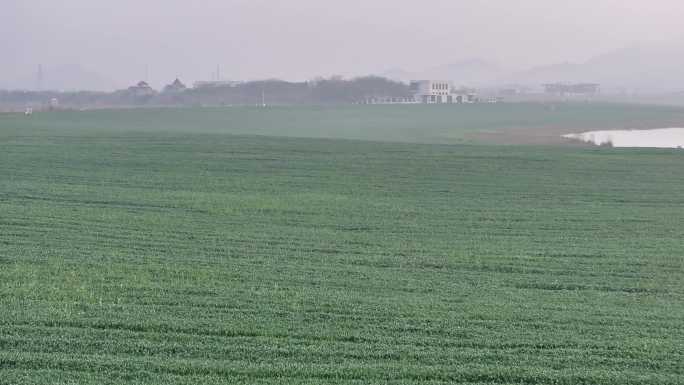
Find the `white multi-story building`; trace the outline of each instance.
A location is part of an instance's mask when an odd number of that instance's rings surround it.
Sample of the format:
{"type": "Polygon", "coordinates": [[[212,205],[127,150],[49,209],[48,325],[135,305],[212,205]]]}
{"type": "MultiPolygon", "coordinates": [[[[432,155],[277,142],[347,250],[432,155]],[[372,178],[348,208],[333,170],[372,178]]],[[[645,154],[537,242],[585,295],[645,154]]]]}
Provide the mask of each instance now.
{"type": "Polygon", "coordinates": [[[451,92],[451,85],[448,81],[428,80],[422,80],[418,81],[413,81],[410,83],[410,87],[415,96],[414,97],[417,102],[428,104],[450,103],[454,102],[451,92]]]}

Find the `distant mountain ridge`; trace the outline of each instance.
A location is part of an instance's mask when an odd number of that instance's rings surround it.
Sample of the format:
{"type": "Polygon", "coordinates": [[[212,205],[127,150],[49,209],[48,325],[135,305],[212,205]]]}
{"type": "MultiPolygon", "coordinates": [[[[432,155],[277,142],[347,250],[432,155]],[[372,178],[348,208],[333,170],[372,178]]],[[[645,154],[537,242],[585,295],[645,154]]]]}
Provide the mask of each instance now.
{"type": "Polygon", "coordinates": [[[654,43],[634,45],[593,57],[585,62],[578,63],[566,62],[534,67],[520,71],[513,71],[482,59],[472,59],[415,72],[396,69],[381,74],[394,79],[406,81],[425,78],[450,80],[457,84],[472,86],[501,86],[509,84],[537,87],[544,83],[559,82],[593,82],[600,83],[604,89],[615,90],[625,90],[649,92],[670,92],[684,90],[684,41],[666,43],[654,43]]]}
{"type": "MultiPolygon", "coordinates": [[[[514,70],[504,65],[481,59],[474,58],[414,71],[398,68],[382,71],[377,75],[405,82],[422,79],[436,79],[452,81],[456,86],[483,87],[501,87],[513,85],[536,88],[545,83],[560,82],[591,82],[600,83],[605,91],[654,92],[679,92],[684,90],[684,39],[663,43],[641,43],[598,55],[584,62],[564,62],[534,67],[522,70],[514,70]]],[[[127,87],[141,79],[130,79],[130,84],[122,84],[78,64],[43,67],[43,80],[40,88],[44,90],[81,90],[110,91],[127,87]]],[[[0,79],[0,89],[38,89],[37,75],[34,70],[32,75],[27,75],[22,78],[14,78],[8,75],[0,79]]]]}
{"type": "Polygon", "coordinates": [[[632,46],[597,56],[583,63],[567,63],[538,67],[525,71],[512,74],[509,78],[513,81],[525,84],[550,82],[555,81],[580,82],[595,82],[600,83],[606,88],[621,89],[619,88],[641,91],[672,91],[684,89],[684,41],[680,44],[644,44],[632,46]]]}

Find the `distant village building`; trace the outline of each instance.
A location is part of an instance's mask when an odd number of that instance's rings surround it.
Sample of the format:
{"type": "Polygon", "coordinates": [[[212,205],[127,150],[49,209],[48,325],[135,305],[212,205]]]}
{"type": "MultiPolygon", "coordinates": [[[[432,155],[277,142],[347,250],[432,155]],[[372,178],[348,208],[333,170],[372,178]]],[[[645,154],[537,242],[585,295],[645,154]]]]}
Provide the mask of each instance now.
{"type": "Polygon", "coordinates": [[[410,89],[414,96],[414,101],[418,103],[429,104],[450,104],[475,103],[479,101],[475,90],[462,87],[457,89],[452,86],[450,82],[446,81],[430,80],[421,80],[410,82],[410,89]]]}
{"type": "Polygon", "coordinates": [[[187,88],[177,77],[172,83],[164,87],[164,92],[181,92],[187,89],[187,88]]]}
{"type": "Polygon", "coordinates": [[[382,97],[375,96],[371,97],[367,97],[360,103],[365,104],[415,104],[416,102],[415,97],[382,97]]]}
{"type": "Polygon", "coordinates": [[[528,94],[532,91],[527,87],[521,86],[511,86],[513,87],[499,89],[497,93],[501,96],[506,97],[512,97],[527,94],[528,94]]]}
{"type": "Polygon", "coordinates": [[[457,104],[466,103],[476,103],[480,101],[477,95],[477,91],[475,89],[463,87],[457,89],[452,87],[452,102],[457,104]]]}
{"type": "Polygon", "coordinates": [[[156,94],[156,92],[148,83],[144,81],[140,81],[134,86],[132,86],[128,88],[128,92],[134,95],[135,96],[151,96],[156,94]]]}
{"type": "Polygon", "coordinates": [[[574,84],[562,83],[551,83],[549,84],[545,84],[543,85],[545,93],[549,94],[562,96],[581,95],[583,96],[596,95],[600,93],[600,85],[595,83],[578,83],[574,84]]]}
{"type": "Polygon", "coordinates": [[[446,81],[428,80],[420,80],[410,82],[410,91],[414,94],[414,98],[417,102],[427,104],[453,103],[453,98],[451,92],[451,87],[450,83],[446,81]]]}

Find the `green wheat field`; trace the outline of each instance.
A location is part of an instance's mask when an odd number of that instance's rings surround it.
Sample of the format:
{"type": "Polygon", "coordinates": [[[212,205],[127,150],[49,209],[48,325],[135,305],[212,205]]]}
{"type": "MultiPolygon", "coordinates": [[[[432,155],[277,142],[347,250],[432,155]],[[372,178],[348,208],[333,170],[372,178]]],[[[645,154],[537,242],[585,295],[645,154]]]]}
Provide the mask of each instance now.
{"type": "Polygon", "coordinates": [[[0,385],[23,384],[684,384],[684,152],[680,150],[594,148],[558,140],[561,134],[585,129],[684,126],[684,108],[589,104],[502,104],[463,106],[387,106],[239,108],[49,112],[32,115],[0,115],[0,385]],[[514,144],[503,139],[519,134],[514,144]]]}

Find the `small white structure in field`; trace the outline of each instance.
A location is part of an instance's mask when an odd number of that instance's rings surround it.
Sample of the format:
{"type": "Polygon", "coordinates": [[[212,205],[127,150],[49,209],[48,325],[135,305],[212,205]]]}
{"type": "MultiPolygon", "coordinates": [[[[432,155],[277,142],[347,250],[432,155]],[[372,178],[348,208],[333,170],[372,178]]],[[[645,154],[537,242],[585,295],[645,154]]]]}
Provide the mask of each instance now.
{"type": "Polygon", "coordinates": [[[29,116],[33,114],[33,109],[31,107],[27,107],[24,112],[25,116],[29,116]]]}

